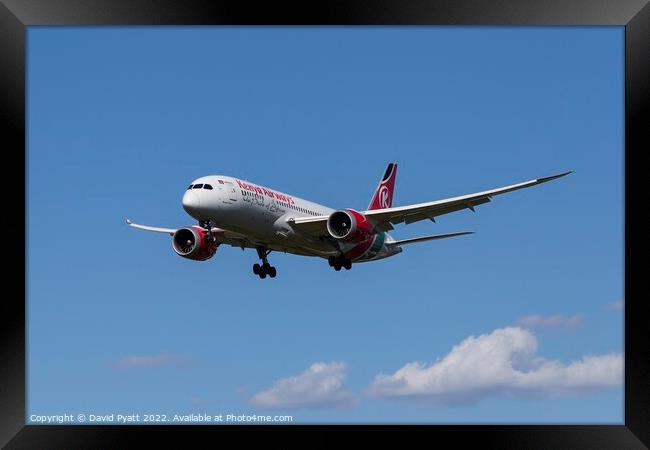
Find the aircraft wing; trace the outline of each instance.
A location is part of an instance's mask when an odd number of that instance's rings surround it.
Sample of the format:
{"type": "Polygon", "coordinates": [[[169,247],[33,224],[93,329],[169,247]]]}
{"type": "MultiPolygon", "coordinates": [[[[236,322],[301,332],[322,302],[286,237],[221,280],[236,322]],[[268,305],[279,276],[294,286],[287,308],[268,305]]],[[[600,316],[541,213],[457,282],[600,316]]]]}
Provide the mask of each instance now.
{"type": "MultiPolygon", "coordinates": [[[[435,217],[464,209],[469,209],[473,211],[475,206],[490,202],[493,196],[503,194],[550,181],[572,173],[571,171],[560,174],[531,180],[499,188],[451,198],[423,203],[397,207],[370,210],[361,212],[374,224],[376,232],[394,229],[392,225],[402,223],[408,224],[426,219],[435,221],[435,217]]],[[[290,219],[289,224],[298,231],[315,237],[328,236],[327,227],[326,227],[328,216],[312,217],[290,219]]]]}
{"type": "Polygon", "coordinates": [[[288,219],[288,222],[291,227],[299,233],[312,237],[324,237],[329,236],[327,229],[327,221],[329,216],[325,215],[323,216],[306,217],[292,218],[288,219]]]}
{"type": "MultiPolygon", "coordinates": [[[[255,243],[251,242],[245,235],[214,227],[211,230],[219,243],[230,245],[234,247],[246,248],[255,248],[255,243]]],[[[172,235],[178,230],[176,229],[151,226],[133,223],[128,218],[126,221],[128,225],[134,228],[146,231],[165,233],[172,235]]]]}
{"type": "Polygon", "coordinates": [[[560,174],[531,180],[503,187],[471,194],[424,203],[398,207],[365,211],[363,213],[375,226],[378,231],[384,231],[393,229],[392,225],[402,223],[408,224],[425,219],[434,220],[435,217],[464,209],[469,209],[473,211],[475,206],[490,202],[493,196],[502,194],[544,183],[573,173],[570,171],[560,174]]]}
{"type": "Polygon", "coordinates": [[[130,226],[134,228],[143,230],[163,233],[167,233],[171,235],[173,235],[177,229],[165,228],[150,226],[137,224],[132,222],[128,219],[126,219],[126,223],[130,226]]]}

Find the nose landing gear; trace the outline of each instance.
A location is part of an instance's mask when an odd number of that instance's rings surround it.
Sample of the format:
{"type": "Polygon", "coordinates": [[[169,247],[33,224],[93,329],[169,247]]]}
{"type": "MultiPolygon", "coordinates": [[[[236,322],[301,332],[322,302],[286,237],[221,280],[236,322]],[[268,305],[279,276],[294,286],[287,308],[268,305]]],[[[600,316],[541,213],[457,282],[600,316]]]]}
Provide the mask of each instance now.
{"type": "Polygon", "coordinates": [[[203,228],[207,230],[206,237],[209,243],[210,242],[216,242],[216,238],[212,233],[212,224],[210,220],[199,221],[199,225],[203,228]]]}
{"type": "Polygon", "coordinates": [[[253,265],[253,273],[263,279],[268,275],[272,278],[275,278],[277,274],[277,271],[275,267],[270,265],[268,261],[267,257],[272,251],[262,247],[258,247],[257,252],[259,257],[263,262],[261,265],[257,263],[253,265]]]}

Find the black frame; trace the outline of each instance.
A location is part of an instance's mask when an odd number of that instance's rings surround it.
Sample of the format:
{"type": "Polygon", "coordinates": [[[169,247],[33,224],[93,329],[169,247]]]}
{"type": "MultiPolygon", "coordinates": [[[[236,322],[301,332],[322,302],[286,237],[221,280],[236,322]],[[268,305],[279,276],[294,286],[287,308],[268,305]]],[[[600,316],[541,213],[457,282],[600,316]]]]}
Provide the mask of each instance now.
{"type": "MultiPolygon", "coordinates": [[[[626,202],[635,195],[640,169],[634,160],[648,145],[647,118],[650,71],[650,7],[647,0],[491,0],[424,0],[377,2],[359,0],[298,2],[294,4],[262,2],[253,6],[247,2],[155,0],[3,0],[0,9],[0,111],[5,153],[5,168],[22,167],[25,178],[25,95],[26,27],[34,25],[419,25],[615,25],[625,26],[625,182],[626,202]]],[[[626,270],[625,335],[625,425],[444,425],[418,426],[418,431],[435,434],[426,438],[443,444],[447,438],[461,444],[478,443],[482,446],[502,448],[644,448],[650,441],[650,356],[643,337],[646,326],[642,306],[645,297],[635,296],[638,279],[631,269],[633,253],[626,244],[625,259],[626,270]]],[[[25,425],[25,343],[25,296],[27,287],[25,282],[21,296],[5,295],[2,304],[2,352],[0,392],[0,444],[13,448],[31,448],[124,447],[136,437],[180,438],[180,442],[210,434],[212,438],[236,430],[277,432],[288,427],[256,426],[249,427],[161,426],[47,426],[25,425]]],[[[21,211],[25,221],[25,202],[20,201],[18,182],[8,178],[6,169],[2,184],[11,202],[11,223],[21,211]]],[[[637,241],[638,225],[625,208],[626,243],[637,241]]],[[[24,241],[5,238],[5,255],[25,255],[24,241]]],[[[317,433],[321,442],[328,440],[323,430],[306,425],[293,427],[317,433]]],[[[369,430],[381,439],[385,436],[386,426],[369,430]]],[[[399,426],[387,429],[413,432],[415,427],[399,426]]],[[[24,234],[26,221],[11,227],[21,226],[24,234]]]]}

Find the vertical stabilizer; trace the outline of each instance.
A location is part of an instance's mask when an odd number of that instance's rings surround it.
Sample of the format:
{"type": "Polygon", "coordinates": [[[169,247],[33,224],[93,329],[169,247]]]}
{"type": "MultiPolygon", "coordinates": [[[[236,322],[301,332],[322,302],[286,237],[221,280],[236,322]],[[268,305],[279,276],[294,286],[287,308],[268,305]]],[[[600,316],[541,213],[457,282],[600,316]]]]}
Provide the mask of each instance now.
{"type": "Polygon", "coordinates": [[[383,209],[392,207],[392,204],[394,188],[397,171],[397,163],[389,163],[381,180],[375,191],[371,201],[367,210],[383,209]]]}

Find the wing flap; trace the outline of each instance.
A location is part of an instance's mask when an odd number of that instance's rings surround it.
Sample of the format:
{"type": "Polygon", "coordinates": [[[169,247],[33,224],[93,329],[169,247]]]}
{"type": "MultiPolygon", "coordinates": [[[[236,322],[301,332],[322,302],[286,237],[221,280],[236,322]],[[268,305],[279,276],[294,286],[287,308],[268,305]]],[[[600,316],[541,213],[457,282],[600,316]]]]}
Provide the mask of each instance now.
{"type": "Polygon", "coordinates": [[[408,224],[429,218],[423,213],[425,212],[421,212],[419,213],[413,214],[406,216],[403,220],[405,224],[408,224]]]}

